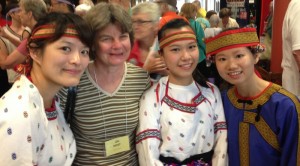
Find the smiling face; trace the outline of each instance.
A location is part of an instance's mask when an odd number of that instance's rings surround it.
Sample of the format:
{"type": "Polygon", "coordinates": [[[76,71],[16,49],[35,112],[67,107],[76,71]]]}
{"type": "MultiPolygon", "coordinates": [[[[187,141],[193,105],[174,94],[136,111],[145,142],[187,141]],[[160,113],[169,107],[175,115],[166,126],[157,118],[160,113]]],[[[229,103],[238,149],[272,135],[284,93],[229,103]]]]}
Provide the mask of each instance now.
{"type": "Polygon", "coordinates": [[[121,29],[118,25],[114,24],[110,24],[107,26],[97,34],[95,44],[94,44],[96,56],[96,61],[101,63],[107,66],[118,66],[123,65],[129,56],[131,50],[131,46],[129,34],[130,33],[126,32],[122,33],[121,29]]]}
{"type": "Polygon", "coordinates": [[[147,40],[147,38],[151,37],[151,38],[157,34],[158,28],[158,22],[152,21],[149,15],[150,14],[144,13],[139,13],[132,16],[132,24],[134,31],[134,36],[136,40],[147,40]]]}
{"type": "Polygon", "coordinates": [[[60,39],[52,43],[46,45],[43,51],[39,50],[38,51],[30,50],[30,54],[33,60],[33,66],[31,74],[38,73],[39,77],[39,80],[43,80],[53,87],[62,88],[60,87],[76,86],[79,82],[81,76],[87,66],[89,62],[89,48],[81,42],[78,38],[70,37],[61,37],[60,39]]]}
{"type": "Polygon", "coordinates": [[[258,62],[259,58],[257,55],[253,55],[249,49],[245,47],[240,47],[238,48],[234,48],[223,51],[220,52],[215,55],[215,58],[216,66],[221,77],[228,82],[234,85],[247,85],[247,84],[251,85],[252,82],[255,75],[254,70],[254,65],[258,62]]]}
{"type": "MultiPolygon", "coordinates": [[[[189,85],[193,80],[192,74],[196,67],[198,63],[199,52],[198,49],[196,40],[188,39],[190,40],[180,40],[179,38],[179,40],[172,43],[163,48],[161,52],[162,56],[169,71],[169,81],[172,83],[179,85],[189,85]]],[[[185,26],[178,29],[170,29],[165,31],[165,36],[172,33],[184,31],[192,31],[191,27],[185,26]]]]}

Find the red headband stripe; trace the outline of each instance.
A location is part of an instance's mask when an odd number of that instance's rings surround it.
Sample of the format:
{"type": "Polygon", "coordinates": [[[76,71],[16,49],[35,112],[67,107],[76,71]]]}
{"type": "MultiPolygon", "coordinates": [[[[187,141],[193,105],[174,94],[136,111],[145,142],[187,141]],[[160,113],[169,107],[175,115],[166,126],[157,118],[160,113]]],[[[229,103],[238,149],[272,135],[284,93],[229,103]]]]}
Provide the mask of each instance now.
{"type": "MultiPolygon", "coordinates": [[[[48,38],[52,37],[55,32],[55,25],[51,24],[47,25],[43,25],[36,28],[32,34],[31,39],[35,39],[48,38]]],[[[73,25],[69,25],[67,29],[65,31],[63,36],[70,37],[78,37],[78,34],[76,30],[75,30],[73,25]]]]}
{"type": "Polygon", "coordinates": [[[166,36],[162,38],[159,42],[160,49],[162,49],[167,46],[171,44],[172,43],[179,41],[186,40],[196,40],[196,37],[193,31],[181,31],[179,32],[173,33],[166,36]]]}

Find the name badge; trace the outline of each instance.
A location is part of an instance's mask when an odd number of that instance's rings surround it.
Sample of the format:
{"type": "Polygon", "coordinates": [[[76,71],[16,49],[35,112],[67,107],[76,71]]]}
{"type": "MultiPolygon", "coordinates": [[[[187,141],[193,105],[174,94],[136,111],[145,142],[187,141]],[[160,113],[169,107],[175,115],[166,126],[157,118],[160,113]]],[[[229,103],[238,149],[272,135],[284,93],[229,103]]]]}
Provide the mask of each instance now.
{"type": "Polygon", "coordinates": [[[116,138],[115,138],[105,142],[105,146],[106,154],[107,157],[118,153],[130,150],[129,141],[129,136],[124,136],[116,138]]]}

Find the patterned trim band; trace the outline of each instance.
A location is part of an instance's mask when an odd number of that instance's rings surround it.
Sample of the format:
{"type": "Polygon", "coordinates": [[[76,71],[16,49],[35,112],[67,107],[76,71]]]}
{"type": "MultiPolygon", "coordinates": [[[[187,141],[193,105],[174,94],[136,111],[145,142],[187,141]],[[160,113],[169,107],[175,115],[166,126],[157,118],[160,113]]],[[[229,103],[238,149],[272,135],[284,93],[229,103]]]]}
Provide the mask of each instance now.
{"type": "Polygon", "coordinates": [[[173,33],[166,36],[159,41],[160,50],[161,49],[162,49],[167,46],[174,42],[184,40],[195,40],[196,42],[196,37],[193,31],[182,31],[174,33],[173,33]]]}
{"type": "Polygon", "coordinates": [[[206,41],[206,53],[208,57],[209,57],[221,51],[228,49],[240,47],[246,47],[250,46],[257,45],[259,44],[259,40],[257,35],[256,28],[242,28],[240,29],[228,30],[223,32],[212,38],[208,38],[206,41]]]}
{"type": "MultiPolygon", "coordinates": [[[[35,29],[33,33],[32,34],[31,39],[35,39],[46,38],[52,37],[55,32],[55,25],[51,24],[47,24],[49,25],[43,25],[36,28],[35,29]]],[[[76,30],[75,30],[73,25],[70,25],[65,31],[63,36],[70,37],[76,37],[77,39],[78,35],[78,34],[76,30]]]]}

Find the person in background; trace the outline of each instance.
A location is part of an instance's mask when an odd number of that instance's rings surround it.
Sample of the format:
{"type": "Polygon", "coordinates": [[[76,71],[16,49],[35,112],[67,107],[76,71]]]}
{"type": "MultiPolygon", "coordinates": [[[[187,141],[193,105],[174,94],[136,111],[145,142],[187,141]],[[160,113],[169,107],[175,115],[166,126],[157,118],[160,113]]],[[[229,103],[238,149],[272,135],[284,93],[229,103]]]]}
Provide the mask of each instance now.
{"type": "Polygon", "coordinates": [[[163,166],[196,165],[203,166],[207,165],[224,166],[227,164],[227,132],[220,92],[217,87],[210,83],[206,82],[203,78],[199,77],[199,71],[195,70],[198,63],[199,55],[197,44],[196,36],[191,26],[185,21],[181,19],[174,19],[163,26],[159,31],[158,36],[160,47],[160,53],[164,60],[169,70],[169,75],[162,78],[144,93],[140,101],[139,124],[136,137],[137,149],[140,165],[147,166],[163,166]]]}
{"type": "Polygon", "coordinates": [[[206,28],[204,31],[205,35],[205,38],[208,38],[213,37],[220,33],[222,30],[222,28],[218,27],[220,20],[218,15],[217,14],[213,14],[212,16],[211,14],[209,21],[211,26],[210,28],[206,28]]]}
{"type": "Polygon", "coordinates": [[[262,79],[254,72],[255,65],[259,60],[259,54],[265,50],[260,44],[255,28],[243,28],[224,31],[212,38],[206,39],[207,52],[207,56],[214,59],[218,72],[223,79],[234,86],[222,93],[222,98],[228,131],[228,144],[229,166],[249,165],[262,166],[268,165],[293,166],[299,165],[300,161],[299,129],[300,105],[299,100],[292,94],[280,86],[262,79]]]}
{"type": "Polygon", "coordinates": [[[263,60],[270,60],[271,56],[272,42],[272,33],[273,15],[273,1],[271,1],[269,5],[269,11],[268,15],[265,20],[264,23],[264,30],[262,36],[261,34],[261,38],[264,40],[260,41],[266,46],[266,50],[265,52],[261,54],[260,59],[263,60]]]}
{"type": "Polygon", "coordinates": [[[75,8],[75,14],[80,15],[82,18],[94,5],[94,4],[92,0],[79,0],[79,6],[78,4],[75,8]]]}
{"type": "Polygon", "coordinates": [[[203,8],[201,8],[201,4],[200,1],[196,0],[194,1],[193,2],[193,3],[196,7],[197,12],[196,15],[196,21],[199,22],[203,30],[204,30],[208,27],[210,27],[210,25],[208,19],[206,19],[206,14],[207,14],[205,9],[203,8]]]}
{"type": "Polygon", "coordinates": [[[224,29],[233,28],[239,28],[239,24],[237,23],[235,19],[231,18],[232,13],[230,9],[228,8],[222,8],[219,13],[219,16],[222,21],[219,23],[218,27],[222,28],[224,31],[224,29]]]}
{"type": "Polygon", "coordinates": [[[72,1],[73,0],[51,0],[51,5],[49,11],[50,12],[55,12],[70,13],[74,13],[75,11],[75,6],[72,1]]]}
{"type": "Polygon", "coordinates": [[[38,21],[28,41],[28,46],[31,59],[31,70],[16,81],[11,89],[0,98],[0,127],[1,138],[0,147],[1,148],[0,157],[1,163],[8,165],[61,165],[70,166],[76,154],[76,144],[73,134],[65,120],[63,113],[59,106],[59,99],[55,96],[62,87],[74,86],[78,84],[81,76],[89,62],[89,49],[91,45],[91,28],[79,16],[72,14],[66,14],[50,13],[38,21]]]}
{"type": "Polygon", "coordinates": [[[205,17],[208,21],[212,15],[217,14],[217,12],[213,10],[209,10],[209,12],[208,10],[205,17]]]}
{"type": "Polygon", "coordinates": [[[300,3],[296,0],[292,0],[289,4],[288,8],[287,8],[283,23],[282,33],[283,49],[283,56],[281,66],[283,68],[282,79],[282,86],[286,89],[294,94],[300,98],[300,39],[298,34],[300,33],[299,26],[298,26],[300,22],[299,15],[300,3]]]}
{"type": "MultiPolygon", "coordinates": [[[[10,89],[11,86],[8,81],[7,71],[0,68],[0,96],[2,96],[5,92],[6,94],[6,91],[10,89]]],[[[6,21],[2,15],[3,11],[2,5],[0,3],[0,27],[4,26],[6,25],[6,21]]],[[[2,51],[3,53],[3,48],[1,47],[5,47],[5,46],[4,42],[0,42],[0,55],[2,51]]]]}
{"type": "MultiPolygon", "coordinates": [[[[135,133],[138,122],[138,111],[139,107],[138,102],[142,94],[150,85],[150,80],[146,71],[130,63],[126,63],[130,53],[134,40],[131,19],[130,15],[120,6],[113,3],[99,3],[89,10],[84,18],[92,28],[93,36],[90,40],[93,41],[92,51],[91,53],[93,61],[84,73],[77,88],[77,94],[75,107],[70,120],[70,125],[75,137],[77,146],[77,154],[73,165],[119,165],[137,165],[137,154],[135,148],[135,133]]],[[[67,99],[67,89],[64,89],[59,93],[62,100],[63,107],[65,107],[67,99]]]]}
{"type": "Polygon", "coordinates": [[[78,16],[84,17],[84,15],[93,7],[87,4],[83,3],[84,4],[78,4],[80,5],[76,6],[75,10],[75,14],[80,15],[78,16]]]}
{"type": "Polygon", "coordinates": [[[155,3],[151,2],[146,2],[138,4],[132,8],[132,15],[131,17],[133,26],[134,34],[135,41],[129,57],[127,61],[144,69],[150,73],[154,80],[160,79],[155,77],[157,74],[166,75],[167,73],[165,64],[162,60],[158,53],[158,45],[157,34],[159,27],[159,20],[161,15],[160,12],[159,5],[155,3]]]}
{"type": "Polygon", "coordinates": [[[177,12],[177,0],[155,0],[154,2],[158,4],[159,4],[161,13],[161,17],[159,25],[160,28],[168,22],[174,19],[175,19],[179,18],[184,19],[188,22],[188,20],[187,19],[183,17],[178,15],[177,12]]]}
{"type": "Polygon", "coordinates": [[[46,7],[45,3],[41,0],[22,0],[19,2],[20,10],[19,14],[22,25],[27,28],[25,28],[22,34],[22,41],[14,51],[9,54],[7,54],[3,52],[0,53],[0,64],[1,68],[6,69],[10,69],[14,68],[14,70],[21,74],[23,74],[29,70],[30,66],[28,62],[29,57],[29,53],[26,44],[27,46],[27,37],[30,35],[32,27],[36,24],[37,20],[46,14],[46,7]]]}
{"type": "Polygon", "coordinates": [[[131,13],[131,4],[130,0],[108,0],[109,3],[114,3],[119,5],[123,7],[127,12],[131,13]]]}
{"type": "Polygon", "coordinates": [[[195,21],[195,17],[197,13],[197,7],[192,3],[184,3],[182,7],[181,8],[179,15],[180,15],[186,18],[189,22],[192,28],[196,35],[197,40],[197,44],[199,51],[199,58],[197,68],[207,79],[208,75],[208,72],[206,67],[206,63],[205,59],[206,59],[205,53],[205,49],[204,38],[205,37],[204,32],[199,22],[195,21]]]}
{"type": "Polygon", "coordinates": [[[35,25],[37,21],[40,18],[47,14],[47,10],[45,2],[42,0],[20,0],[19,4],[20,10],[19,15],[23,26],[26,27],[22,35],[22,41],[14,51],[10,54],[6,54],[0,53],[0,64],[1,68],[6,69],[14,68],[14,70],[22,74],[29,71],[30,67],[28,61],[29,57],[29,53],[27,47],[27,39],[31,32],[31,30],[35,25]]]}
{"type": "MultiPolygon", "coordinates": [[[[7,10],[6,18],[12,21],[10,25],[6,24],[7,25],[1,28],[0,29],[1,32],[0,37],[1,41],[0,42],[2,46],[0,48],[2,52],[1,54],[9,55],[11,53],[15,50],[16,46],[21,43],[22,37],[22,33],[24,30],[24,26],[22,26],[19,14],[20,9],[19,8],[18,2],[14,0],[10,0],[6,5],[6,12],[7,10]]],[[[18,78],[19,74],[12,69],[8,69],[6,70],[8,79],[9,87],[14,83],[14,81],[18,78]]]]}
{"type": "Polygon", "coordinates": [[[196,4],[197,9],[197,13],[196,17],[199,18],[205,18],[207,13],[205,9],[201,7],[201,2],[198,0],[196,0],[192,2],[195,6],[196,4]]]}
{"type": "Polygon", "coordinates": [[[20,14],[19,16],[20,9],[17,1],[9,1],[9,2],[6,6],[6,12],[7,10],[6,17],[7,19],[11,21],[11,23],[10,25],[6,24],[4,27],[0,28],[0,36],[1,36],[9,40],[13,45],[17,47],[20,43],[22,39],[22,34],[24,30],[25,27],[22,24],[20,18],[20,14]]]}
{"type": "Polygon", "coordinates": [[[93,7],[94,5],[93,1],[91,0],[79,0],[79,5],[82,4],[87,4],[89,6],[93,7]]]}

